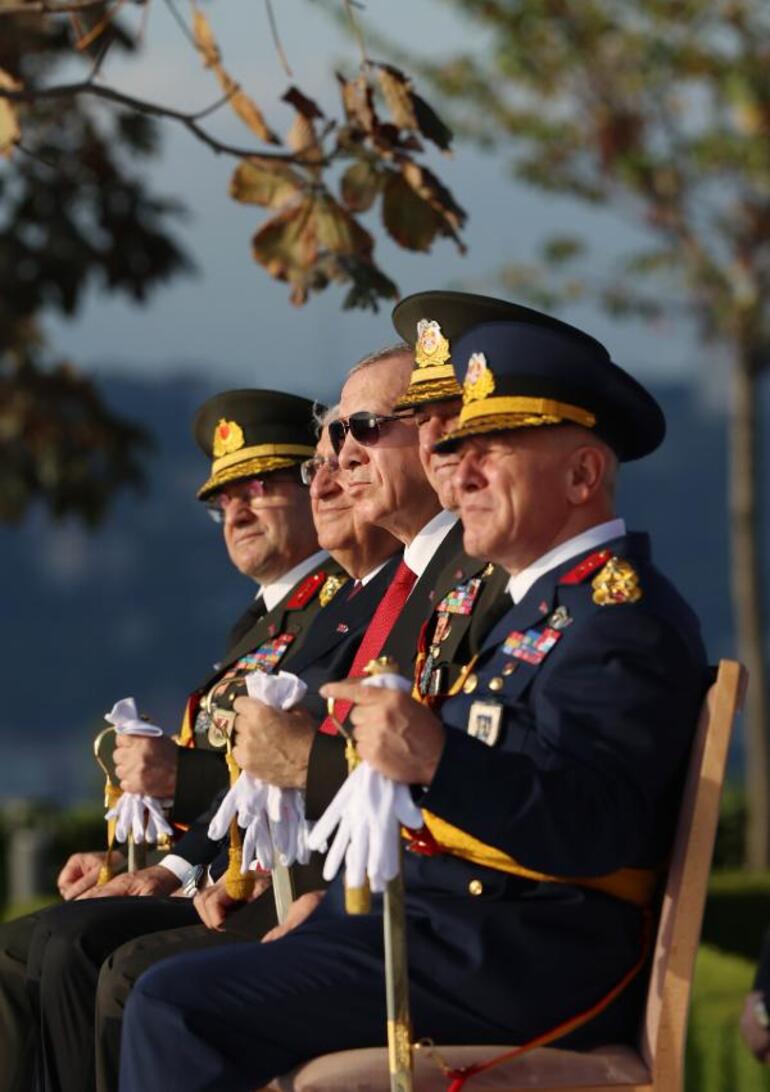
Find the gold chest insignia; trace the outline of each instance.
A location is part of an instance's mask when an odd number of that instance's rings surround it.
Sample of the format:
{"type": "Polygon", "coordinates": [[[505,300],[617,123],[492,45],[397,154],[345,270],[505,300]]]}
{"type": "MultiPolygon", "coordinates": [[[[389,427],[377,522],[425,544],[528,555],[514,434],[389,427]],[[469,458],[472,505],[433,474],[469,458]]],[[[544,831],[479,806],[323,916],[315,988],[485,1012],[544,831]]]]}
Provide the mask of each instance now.
{"type": "Polygon", "coordinates": [[[326,579],[319,593],[319,600],[321,607],[327,606],[346,582],[345,578],[335,575],[329,575],[326,579]]]}
{"type": "Polygon", "coordinates": [[[463,387],[463,403],[467,403],[484,399],[494,392],[495,386],[494,376],[488,365],[484,353],[479,352],[472,354],[469,360],[463,387]]]}
{"type": "Polygon", "coordinates": [[[227,421],[222,417],[214,430],[213,451],[214,458],[218,458],[236,451],[244,446],[244,436],[241,428],[235,421],[227,421]]]}
{"type": "Polygon", "coordinates": [[[427,367],[440,366],[446,363],[450,355],[449,341],[443,336],[439,322],[422,318],[417,325],[417,341],[415,347],[415,362],[418,367],[427,367]]]}
{"type": "Polygon", "coordinates": [[[592,581],[593,595],[593,601],[601,606],[636,602],[642,598],[642,590],[639,585],[639,577],[632,565],[627,561],[613,556],[600,571],[592,581]]]}

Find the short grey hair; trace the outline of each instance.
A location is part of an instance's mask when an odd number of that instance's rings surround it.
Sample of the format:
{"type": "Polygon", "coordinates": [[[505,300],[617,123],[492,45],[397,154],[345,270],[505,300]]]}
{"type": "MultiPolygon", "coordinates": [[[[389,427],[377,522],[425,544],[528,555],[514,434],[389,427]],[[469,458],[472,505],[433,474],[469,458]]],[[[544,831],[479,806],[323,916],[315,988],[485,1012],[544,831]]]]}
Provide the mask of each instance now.
{"type": "Polygon", "coordinates": [[[329,424],[333,420],[339,416],[339,403],[327,408],[318,403],[315,404],[313,416],[317,436],[319,439],[323,431],[329,424]]]}
{"type": "Polygon", "coordinates": [[[366,368],[379,363],[394,356],[408,355],[413,357],[414,349],[407,343],[402,341],[375,351],[362,358],[351,368],[347,374],[346,379],[366,368]]]}

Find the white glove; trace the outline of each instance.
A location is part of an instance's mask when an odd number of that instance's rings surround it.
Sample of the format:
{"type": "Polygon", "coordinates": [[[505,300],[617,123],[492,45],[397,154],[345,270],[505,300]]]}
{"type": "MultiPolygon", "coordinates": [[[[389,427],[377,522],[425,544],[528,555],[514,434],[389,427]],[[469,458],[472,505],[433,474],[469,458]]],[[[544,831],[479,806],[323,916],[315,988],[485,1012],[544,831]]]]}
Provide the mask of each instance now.
{"type": "Polygon", "coordinates": [[[145,841],[156,844],[160,836],[171,836],[173,832],[164,815],[161,806],[154,797],[132,793],[123,793],[114,807],[107,812],[105,819],[116,819],[115,837],[118,842],[126,842],[130,831],[136,844],[140,844],[145,841]]]}
{"type": "MultiPolygon", "coordinates": [[[[160,836],[172,837],[173,832],[163,813],[161,803],[154,797],[131,793],[123,793],[115,806],[106,814],[105,819],[116,819],[116,841],[126,842],[130,831],[136,844],[146,841],[156,843],[160,836]]],[[[164,734],[159,726],[139,719],[134,699],[130,697],[118,701],[110,712],[105,715],[105,720],[114,725],[118,734],[156,737],[164,734]]]]}
{"type": "Polygon", "coordinates": [[[134,699],[130,697],[116,702],[109,714],[105,714],[105,720],[114,725],[119,734],[139,735],[156,737],[163,734],[162,729],[158,726],[140,719],[138,715],[134,699]]]}
{"type": "MultiPolygon", "coordinates": [[[[328,882],[335,877],[344,857],[346,873],[346,886],[350,888],[362,887],[367,876],[372,891],[376,893],[384,891],[386,884],[397,876],[399,864],[400,825],[422,827],[422,814],[412,799],[409,787],[384,776],[362,761],[343,784],[308,838],[309,848],[323,852],[335,827],[337,832],[325,860],[323,875],[328,882]]],[[[399,675],[378,675],[365,679],[363,684],[411,692],[411,684],[399,675]]]]}
{"type": "MultiPolygon", "coordinates": [[[[304,795],[300,790],[278,788],[242,771],[237,781],[228,792],[209,826],[208,837],[214,841],[225,837],[234,816],[245,830],[242,849],[242,872],[246,873],[255,859],[260,867],[268,870],[274,867],[276,856],[287,867],[295,862],[306,863],[309,858],[307,842],[308,827],[304,814],[304,795]]],[[[303,699],[307,685],[295,675],[282,671],[273,676],[254,671],[245,678],[248,695],[274,708],[287,710],[303,699]]]]}

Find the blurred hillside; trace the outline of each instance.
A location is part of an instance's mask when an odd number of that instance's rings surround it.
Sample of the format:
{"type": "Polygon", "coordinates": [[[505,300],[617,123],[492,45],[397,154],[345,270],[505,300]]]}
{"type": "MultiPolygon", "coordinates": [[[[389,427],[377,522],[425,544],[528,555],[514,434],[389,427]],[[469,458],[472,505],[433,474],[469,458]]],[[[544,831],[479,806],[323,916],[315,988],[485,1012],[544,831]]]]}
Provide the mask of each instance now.
{"type": "MultiPolygon", "coordinates": [[[[252,585],[232,569],[225,557],[220,533],[195,499],[195,489],[204,480],[206,462],[191,440],[190,421],[195,408],[214,390],[200,380],[182,377],[159,380],[104,378],[103,390],[110,404],[149,429],[157,444],[149,459],[146,494],[121,497],[106,525],[93,535],[71,522],[52,526],[39,512],[21,528],[0,530],[2,653],[0,660],[0,754],[0,797],[34,796],[70,801],[91,795],[99,781],[95,765],[88,760],[91,738],[116,699],[133,694],[141,709],[172,732],[177,728],[186,693],[217,659],[230,624],[252,596],[252,585]]],[[[724,419],[718,410],[704,407],[688,385],[655,387],[669,420],[669,436],[661,451],[650,459],[624,469],[619,509],[630,527],[652,532],[656,561],[678,585],[701,616],[711,659],[733,652],[728,583],[724,419]]]]}

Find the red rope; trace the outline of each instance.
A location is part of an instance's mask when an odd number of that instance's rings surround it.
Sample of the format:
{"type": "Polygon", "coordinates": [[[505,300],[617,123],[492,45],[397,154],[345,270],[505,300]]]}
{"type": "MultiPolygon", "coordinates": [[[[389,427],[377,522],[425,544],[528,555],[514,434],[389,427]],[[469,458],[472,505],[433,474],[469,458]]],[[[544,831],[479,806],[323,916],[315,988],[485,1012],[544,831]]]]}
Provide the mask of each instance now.
{"type": "Polygon", "coordinates": [[[472,1077],[552,1042],[587,1023],[607,1008],[640,972],[645,965],[649,951],[651,932],[651,917],[649,911],[644,912],[641,955],[632,967],[610,991],[595,1004],[578,1015],[571,1017],[527,1042],[489,1060],[453,1070],[448,1069],[445,1074],[450,1081],[447,1087],[447,1092],[460,1092],[472,1077]]]}

